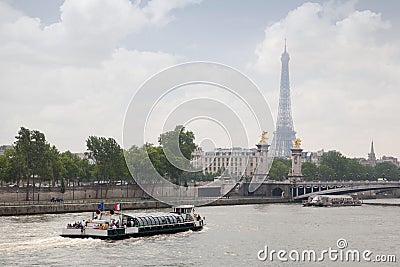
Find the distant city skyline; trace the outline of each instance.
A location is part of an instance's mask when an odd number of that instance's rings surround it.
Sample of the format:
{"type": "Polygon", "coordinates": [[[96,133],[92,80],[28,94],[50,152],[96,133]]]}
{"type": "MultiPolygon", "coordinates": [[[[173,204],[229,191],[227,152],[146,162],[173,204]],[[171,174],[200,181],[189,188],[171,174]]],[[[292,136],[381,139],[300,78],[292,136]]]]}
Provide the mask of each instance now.
{"type": "MultiPolygon", "coordinates": [[[[81,152],[86,150],[85,141],[90,135],[113,137],[121,144],[124,115],[130,99],[141,84],[152,75],[171,65],[194,60],[215,61],[234,67],[252,79],[264,94],[276,119],[278,110],[280,71],[280,59],[285,37],[290,55],[292,110],[297,136],[303,140],[302,146],[306,151],[336,150],[349,157],[366,157],[372,139],[377,157],[385,155],[400,158],[400,126],[397,122],[400,114],[400,83],[398,76],[400,65],[400,17],[400,3],[394,0],[380,1],[270,1],[256,0],[246,4],[241,1],[180,0],[172,1],[154,1],[102,0],[74,1],[67,0],[11,1],[0,1],[0,93],[1,119],[0,144],[12,144],[21,126],[45,132],[48,141],[63,151],[81,152]]],[[[251,132],[252,143],[256,144],[261,133],[251,132]]],[[[226,147],[222,137],[216,141],[216,146],[226,147]]]]}

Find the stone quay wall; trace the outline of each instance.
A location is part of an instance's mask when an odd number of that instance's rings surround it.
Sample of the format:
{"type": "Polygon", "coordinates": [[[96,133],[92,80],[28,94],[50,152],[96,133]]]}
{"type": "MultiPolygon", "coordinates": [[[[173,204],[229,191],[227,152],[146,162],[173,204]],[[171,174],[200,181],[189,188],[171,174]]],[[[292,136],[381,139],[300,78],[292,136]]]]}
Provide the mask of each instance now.
{"type": "Polygon", "coordinates": [[[29,187],[29,189],[25,187],[0,187],[0,202],[18,202],[25,201],[27,192],[28,190],[28,201],[49,201],[53,198],[61,198],[64,200],[76,200],[109,199],[141,198],[147,195],[137,184],[130,184],[128,185],[122,185],[118,186],[114,185],[80,186],[66,188],[65,193],[61,193],[61,188],[57,187],[52,188],[46,187],[36,188],[29,187]]]}

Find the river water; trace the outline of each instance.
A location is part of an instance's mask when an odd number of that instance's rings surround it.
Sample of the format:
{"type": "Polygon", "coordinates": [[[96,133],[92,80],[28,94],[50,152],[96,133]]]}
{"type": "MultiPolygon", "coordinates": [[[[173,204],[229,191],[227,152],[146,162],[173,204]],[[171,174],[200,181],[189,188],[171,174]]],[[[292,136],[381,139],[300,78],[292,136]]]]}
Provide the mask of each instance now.
{"type": "MultiPolygon", "coordinates": [[[[389,207],[364,205],[359,207],[321,208],[303,207],[298,204],[266,204],[262,205],[204,207],[197,208],[197,212],[206,217],[207,225],[205,229],[199,232],[188,232],[171,235],[163,235],[114,241],[105,241],[89,239],[71,239],[59,237],[60,229],[68,222],[72,222],[91,217],[91,213],[57,214],[29,216],[0,217],[0,266],[228,266],[372,266],[399,266],[400,258],[400,207],[389,207]],[[327,254],[321,262],[297,261],[290,259],[286,262],[280,260],[275,257],[262,261],[258,259],[257,253],[268,245],[268,250],[284,250],[289,252],[296,249],[301,254],[303,250],[310,249],[315,250],[318,256],[323,249],[337,249],[337,239],[346,239],[347,249],[368,250],[373,252],[371,258],[378,254],[383,255],[395,255],[398,263],[354,262],[336,261],[329,259],[327,254]]],[[[291,255],[296,259],[295,254],[291,255]]]]}

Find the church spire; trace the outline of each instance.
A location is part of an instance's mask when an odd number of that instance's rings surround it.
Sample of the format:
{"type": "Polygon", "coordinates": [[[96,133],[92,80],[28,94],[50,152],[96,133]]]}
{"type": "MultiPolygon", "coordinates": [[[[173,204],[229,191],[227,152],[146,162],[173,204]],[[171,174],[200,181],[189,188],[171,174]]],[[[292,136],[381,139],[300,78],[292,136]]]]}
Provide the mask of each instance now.
{"type": "Polygon", "coordinates": [[[375,154],[374,149],[374,144],[372,139],[371,146],[371,152],[369,153],[374,154],[375,154]]]}
{"type": "Polygon", "coordinates": [[[369,165],[374,166],[372,167],[376,166],[377,161],[376,158],[374,150],[374,144],[372,139],[371,146],[371,150],[369,154],[368,155],[368,161],[369,165]]]}

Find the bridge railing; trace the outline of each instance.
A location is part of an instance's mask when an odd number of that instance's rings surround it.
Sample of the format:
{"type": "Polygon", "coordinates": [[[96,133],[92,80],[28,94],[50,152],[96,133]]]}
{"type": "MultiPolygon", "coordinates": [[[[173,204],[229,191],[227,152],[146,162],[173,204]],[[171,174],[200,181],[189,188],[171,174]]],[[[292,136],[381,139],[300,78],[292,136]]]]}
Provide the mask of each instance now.
{"type": "Polygon", "coordinates": [[[285,181],[267,180],[263,183],[272,184],[286,184],[307,185],[350,185],[357,184],[355,185],[380,184],[384,185],[387,184],[400,184],[400,181],[369,181],[365,180],[359,181],[301,181],[295,182],[285,181]]]}

